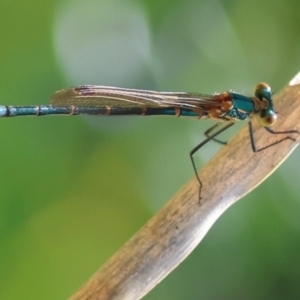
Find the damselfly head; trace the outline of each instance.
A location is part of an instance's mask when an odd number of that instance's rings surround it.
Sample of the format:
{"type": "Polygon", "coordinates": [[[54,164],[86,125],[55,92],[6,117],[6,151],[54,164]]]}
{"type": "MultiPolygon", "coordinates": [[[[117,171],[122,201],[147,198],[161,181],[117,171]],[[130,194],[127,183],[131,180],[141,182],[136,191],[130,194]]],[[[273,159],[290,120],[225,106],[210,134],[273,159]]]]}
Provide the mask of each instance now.
{"type": "Polygon", "coordinates": [[[273,109],[273,103],[271,95],[271,90],[270,86],[266,83],[261,82],[256,85],[254,89],[255,97],[261,101],[266,105],[266,107],[261,109],[260,112],[260,121],[261,125],[265,127],[269,127],[273,125],[276,121],[277,120],[277,116],[273,109]]]}

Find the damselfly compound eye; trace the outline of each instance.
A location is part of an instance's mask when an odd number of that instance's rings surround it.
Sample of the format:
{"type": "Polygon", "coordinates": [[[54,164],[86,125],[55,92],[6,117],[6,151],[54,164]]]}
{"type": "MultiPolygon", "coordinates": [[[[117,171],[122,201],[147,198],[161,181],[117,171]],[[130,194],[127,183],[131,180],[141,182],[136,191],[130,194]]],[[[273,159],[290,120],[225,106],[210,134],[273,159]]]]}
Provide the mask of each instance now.
{"type": "Polygon", "coordinates": [[[254,93],[255,95],[258,99],[263,100],[263,98],[265,98],[269,99],[271,95],[271,90],[270,86],[266,83],[261,82],[256,85],[254,89],[254,93]]]}
{"type": "Polygon", "coordinates": [[[261,125],[265,127],[269,127],[273,125],[276,122],[277,118],[277,114],[271,109],[261,110],[260,121],[261,125]]]}

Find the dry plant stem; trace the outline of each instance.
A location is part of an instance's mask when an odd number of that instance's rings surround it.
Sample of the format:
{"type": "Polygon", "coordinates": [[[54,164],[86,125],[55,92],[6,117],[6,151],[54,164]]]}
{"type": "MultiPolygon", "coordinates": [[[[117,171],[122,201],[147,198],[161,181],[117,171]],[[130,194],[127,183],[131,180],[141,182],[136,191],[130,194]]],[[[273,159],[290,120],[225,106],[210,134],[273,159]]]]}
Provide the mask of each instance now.
{"type": "MultiPolygon", "coordinates": [[[[101,268],[90,279],[80,290],[71,297],[72,300],[85,299],[140,299],[159,283],[169,273],[190,254],[203,238],[213,224],[226,209],[253,189],[271,174],[288,156],[297,145],[297,141],[287,140],[275,146],[258,153],[253,153],[251,147],[249,139],[248,126],[245,126],[228,144],[222,148],[200,172],[200,177],[203,183],[201,205],[199,205],[198,192],[198,183],[195,178],[187,184],[142,228],[101,268]]],[[[274,96],[275,110],[279,112],[279,119],[272,129],[279,131],[294,129],[300,131],[300,83],[300,73],[285,88],[274,96]]],[[[286,135],[271,135],[255,121],[254,130],[255,138],[258,148],[284,137],[286,135]]],[[[293,134],[294,139],[299,139],[298,134],[293,134]]]]}

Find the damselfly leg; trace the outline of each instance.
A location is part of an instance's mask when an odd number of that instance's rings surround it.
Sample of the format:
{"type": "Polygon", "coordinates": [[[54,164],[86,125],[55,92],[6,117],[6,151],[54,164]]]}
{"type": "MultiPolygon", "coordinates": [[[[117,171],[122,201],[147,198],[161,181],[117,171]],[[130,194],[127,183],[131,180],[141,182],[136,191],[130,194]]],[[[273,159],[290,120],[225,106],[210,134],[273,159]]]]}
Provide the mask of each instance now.
{"type": "MultiPolygon", "coordinates": [[[[205,131],[206,139],[190,151],[190,156],[192,163],[193,168],[197,179],[199,183],[199,203],[201,200],[201,196],[202,182],[199,176],[195,161],[194,154],[207,143],[212,140],[220,143],[225,145],[228,143],[216,139],[216,135],[217,136],[226,130],[234,124],[234,121],[226,124],[217,131],[211,135],[209,134],[214,131],[222,123],[217,123],[205,131]]],[[[251,120],[249,123],[248,121],[250,139],[251,141],[251,145],[253,152],[259,152],[276,145],[286,140],[296,141],[296,139],[290,136],[284,137],[284,138],[258,149],[255,142],[253,128],[251,120]]],[[[278,134],[300,134],[299,131],[295,130],[279,131],[275,131],[268,127],[264,127],[268,132],[275,135],[278,134]]]]}
{"type": "MultiPolygon", "coordinates": [[[[221,125],[221,123],[219,122],[215,124],[211,127],[207,129],[204,133],[204,134],[207,138],[211,137],[210,133],[215,130],[215,129],[221,125]]],[[[212,140],[219,143],[223,145],[225,145],[228,143],[215,138],[212,139],[212,140]]]]}
{"type": "MultiPolygon", "coordinates": [[[[210,141],[215,139],[216,135],[217,136],[226,130],[230,127],[234,125],[234,122],[231,122],[226,124],[213,134],[214,135],[209,136],[203,141],[195,147],[190,151],[190,156],[192,163],[193,168],[197,179],[199,183],[199,204],[201,200],[201,195],[202,183],[200,178],[198,172],[196,165],[195,160],[193,155],[201,148],[210,141]]],[[[219,126],[217,123],[217,126],[215,125],[212,127],[216,128],[218,126],[219,126]]]]}
{"type": "MultiPolygon", "coordinates": [[[[296,139],[289,136],[285,137],[284,138],[270,144],[258,149],[256,146],[254,136],[252,122],[250,121],[249,123],[248,121],[250,139],[253,152],[259,152],[278,144],[286,140],[289,140],[296,141],[296,139]]],[[[299,131],[295,130],[281,131],[275,131],[273,130],[269,127],[264,127],[269,133],[274,134],[294,134],[292,133],[300,134],[299,131]]]]}

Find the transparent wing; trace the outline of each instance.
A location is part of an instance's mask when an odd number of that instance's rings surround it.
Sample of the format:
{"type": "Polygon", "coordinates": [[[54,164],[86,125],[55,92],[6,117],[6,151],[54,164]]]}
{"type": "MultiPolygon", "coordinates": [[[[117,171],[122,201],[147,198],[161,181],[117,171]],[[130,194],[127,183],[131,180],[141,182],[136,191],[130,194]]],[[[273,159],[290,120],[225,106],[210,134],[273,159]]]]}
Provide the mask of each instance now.
{"type": "Polygon", "coordinates": [[[175,92],[160,92],[148,90],[129,89],[112,87],[89,85],[79,86],[79,87],[64,89],[56,92],[50,99],[50,103],[54,106],[77,106],[100,107],[106,106],[115,107],[138,107],[142,106],[151,107],[179,107],[189,109],[200,109],[203,111],[208,111],[213,108],[221,108],[226,100],[231,103],[231,99],[230,94],[226,93],[215,95],[208,95],[195,93],[175,92]]]}

